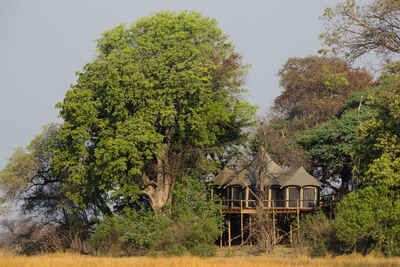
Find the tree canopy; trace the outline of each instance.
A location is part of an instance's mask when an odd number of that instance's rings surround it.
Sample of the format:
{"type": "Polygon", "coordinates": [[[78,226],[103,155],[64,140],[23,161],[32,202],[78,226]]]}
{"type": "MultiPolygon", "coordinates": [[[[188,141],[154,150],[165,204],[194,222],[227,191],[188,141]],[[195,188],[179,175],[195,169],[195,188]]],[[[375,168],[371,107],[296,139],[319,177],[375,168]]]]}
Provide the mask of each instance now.
{"type": "Polygon", "coordinates": [[[312,172],[314,164],[310,164],[308,158],[304,153],[303,148],[297,144],[297,135],[301,134],[304,130],[309,129],[334,117],[339,116],[343,111],[346,101],[351,97],[352,93],[359,92],[371,85],[372,81],[372,77],[366,70],[353,67],[342,59],[334,57],[311,56],[303,58],[291,58],[283,65],[278,74],[280,78],[280,84],[283,90],[282,92],[274,101],[272,109],[274,113],[272,118],[269,122],[267,132],[269,143],[268,152],[275,161],[283,165],[295,167],[302,165],[312,172]]]}
{"type": "Polygon", "coordinates": [[[302,126],[304,128],[311,127],[330,118],[338,113],[345,102],[350,96],[352,92],[360,91],[369,86],[372,80],[371,76],[366,70],[362,69],[354,68],[342,59],[334,57],[325,57],[311,56],[303,58],[290,58],[279,71],[280,82],[283,92],[274,101],[273,109],[282,117],[287,120],[296,120],[303,121],[302,126]]]}
{"type": "Polygon", "coordinates": [[[399,18],[400,12],[400,0],[375,0],[363,1],[363,4],[357,4],[357,0],[342,0],[333,8],[327,8],[322,17],[325,23],[326,29],[325,33],[321,34],[325,44],[332,49],[334,53],[342,52],[348,59],[353,60],[361,56],[372,52],[378,55],[388,57],[399,54],[400,50],[400,22],[399,18]]]}
{"type": "Polygon", "coordinates": [[[355,166],[362,183],[365,185],[384,185],[396,191],[400,190],[400,136],[399,132],[400,126],[399,122],[400,106],[400,78],[399,74],[393,74],[391,75],[383,75],[384,78],[380,90],[368,98],[368,104],[376,109],[376,116],[364,122],[360,128],[360,136],[355,145],[355,156],[359,164],[355,166]]]}
{"type": "Polygon", "coordinates": [[[341,192],[345,193],[353,189],[349,187],[353,178],[353,167],[355,163],[353,157],[355,146],[358,136],[360,124],[375,116],[372,108],[365,104],[366,97],[373,91],[377,90],[377,88],[372,88],[361,93],[354,94],[349,101],[347,101],[343,108],[344,110],[340,115],[320,124],[301,133],[297,137],[297,142],[304,150],[311,162],[311,169],[318,170],[322,182],[334,189],[340,189],[341,192]]]}
{"type": "Polygon", "coordinates": [[[243,100],[245,91],[243,85],[247,67],[226,36],[218,27],[216,21],[194,12],[161,12],[139,20],[130,26],[121,25],[103,33],[98,42],[96,58],[85,66],[78,76],[78,80],[66,94],[63,102],[57,105],[64,122],[57,134],[60,144],[55,151],[54,158],[55,172],[65,173],[68,180],[64,189],[67,195],[79,205],[94,204],[106,214],[111,213],[110,204],[130,205],[141,196],[149,199],[153,209],[158,211],[171,200],[171,190],[180,178],[204,167],[204,162],[221,159],[228,147],[240,144],[245,136],[242,129],[252,124],[255,107],[243,100]]]}

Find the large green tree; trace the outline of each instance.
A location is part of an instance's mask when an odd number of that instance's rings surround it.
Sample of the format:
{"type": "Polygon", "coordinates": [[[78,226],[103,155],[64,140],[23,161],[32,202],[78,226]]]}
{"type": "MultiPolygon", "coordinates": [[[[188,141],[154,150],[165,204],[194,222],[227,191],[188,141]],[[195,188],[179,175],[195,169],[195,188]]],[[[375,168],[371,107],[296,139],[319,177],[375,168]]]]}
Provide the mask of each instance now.
{"type": "Polygon", "coordinates": [[[311,56],[302,58],[289,58],[279,71],[280,84],[282,88],[282,92],[274,101],[273,108],[274,116],[270,122],[267,130],[268,134],[269,145],[268,152],[275,161],[283,165],[290,166],[295,166],[302,165],[306,167],[310,166],[308,161],[301,148],[296,145],[296,135],[305,130],[313,127],[334,117],[339,115],[342,111],[344,105],[353,93],[361,91],[368,87],[372,81],[372,77],[366,70],[353,67],[340,58],[334,57],[327,57],[311,56]]]}
{"type": "Polygon", "coordinates": [[[82,209],[76,209],[76,206],[66,196],[61,190],[65,180],[65,176],[54,176],[52,171],[53,167],[52,161],[53,151],[57,145],[56,135],[58,126],[53,123],[44,126],[42,132],[34,138],[26,148],[21,147],[17,148],[8,161],[4,169],[0,171],[0,187],[2,191],[2,197],[0,200],[0,205],[5,204],[16,209],[24,214],[35,217],[45,224],[55,224],[70,228],[73,219],[78,219],[85,224],[88,224],[88,214],[95,214],[96,210],[82,209]]]}
{"type": "Polygon", "coordinates": [[[338,205],[336,212],[336,217],[334,223],[337,238],[341,241],[347,251],[359,251],[366,254],[372,250],[380,250],[388,256],[400,255],[400,202],[398,198],[394,197],[393,192],[384,186],[368,186],[357,191],[352,192],[345,197],[338,205]]]}
{"type": "Polygon", "coordinates": [[[297,137],[297,142],[304,150],[311,162],[311,169],[318,170],[322,182],[334,189],[339,189],[342,193],[346,193],[351,189],[349,186],[353,178],[353,166],[358,163],[354,161],[353,155],[355,148],[355,143],[358,136],[360,124],[374,116],[374,110],[365,103],[367,96],[379,88],[372,88],[370,89],[353,95],[351,99],[344,105],[343,110],[340,114],[301,133],[297,137]]]}
{"type": "Polygon", "coordinates": [[[398,73],[391,74],[385,73],[381,82],[380,90],[369,97],[368,104],[376,109],[376,116],[362,124],[360,128],[360,137],[357,141],[355,148],[355,157],[358,163],[355,169],[363,184],[378,185],[383,185],[400,193],[400,124],[399,120],[400,112],[400,76],[398,73]]]}
{"type": "Polygon", "coordinates": [[[58,139],[62,141],[55,152],[54,165],[56,171],[68,177],[64,189],[70,198],[80,205],[94,204],[106,214],[111,214],[110,204],[131,205],[140,196],[149,199],[152,209],[159,212],[171,199],[172,188],[184,176],[202,169],[209,161],[222,159],[227,149],[244,141],[243,127],[251,125],[255,108],[243,100],[243,85],[247,68],[224,33],[218,27],[216,21],[194,12],[161,12],[139,20],[130,26],[121,25],[105,32],[98,41],[96,58],[87,64],[79,74],[77,81],[66,94],[63,102],[57,105],[64,122],[58,132],[58,139]]]}

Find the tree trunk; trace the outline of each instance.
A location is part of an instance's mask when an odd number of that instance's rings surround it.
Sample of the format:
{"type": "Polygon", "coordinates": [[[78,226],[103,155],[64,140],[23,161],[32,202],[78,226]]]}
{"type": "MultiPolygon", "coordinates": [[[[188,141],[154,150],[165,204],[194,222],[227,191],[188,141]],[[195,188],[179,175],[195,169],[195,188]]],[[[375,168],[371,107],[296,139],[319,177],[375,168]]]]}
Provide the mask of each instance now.
{"type": "Polygon", "coordinates": [[[174,183],[174,179],[172,175],[169,167],[168,150],[168,146],[166,146],[161,157],[157,159],[157,163],[153,166],[155,173],[153,170],[153,177],[149,177],[145,172],[142,178],[145,186],[143,193],[149,197],[151,203],[150,204],[152,208],[155,212],[160,212],[165,205],[171,200],[171,193],[172,187],[174,183]]]}

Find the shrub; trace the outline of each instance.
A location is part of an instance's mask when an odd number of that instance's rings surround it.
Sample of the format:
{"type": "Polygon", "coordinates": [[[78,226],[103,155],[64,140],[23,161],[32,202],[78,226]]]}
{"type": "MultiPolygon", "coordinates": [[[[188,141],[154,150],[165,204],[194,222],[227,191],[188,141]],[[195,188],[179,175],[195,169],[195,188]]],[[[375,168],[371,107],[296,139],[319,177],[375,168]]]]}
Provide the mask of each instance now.
{"type": "Polygon", "coordinates": [[[400,255],[400,202],[389,189],[382,187],[375,187],[369,186],[359,190],[348,194],[342,202],[338,206],[335,222],[335,229],[338,237],[345,245],[348,252],[355,250],[365,254],[375,249],[381,250],[385,254],[390,256],[395,255],[400,255]]]}
{"type": "Polygon", "coordinates": [[[300,240],[297,240],[297,246],[308,249],[311,256],[325,256],[329,253],[336,253],[340,252],[340,243],[337,238],[335,232],[332,220],[331,222],[322,211],[318,211],[317,213],[308,215],[304,217],[301,223],[301,229],[300,240]]]}
{"type": "Polygon", "coordinates": [[[156,214],[151,211],[138,211],[126,209],[123,214],[105,218],[96,228],[90,240],[91,245],[96,252],[102,254],[120,255],[147,254],[155,251],[159,251],[167,255],[181,255],[187,253],[199,256],[209,256],[214,255],[216,250],[215,241],[218,237],[222,221],[222,215],[218,205],[208,199],[204,185],[196,181],[189,181],[177,185],[173,193],[173,201],[165,209],[163,213],[156,214]]]}
{"type": "Polygon", "coordinates": [[[70,224],[69,228],[66,225],[42,224],[28,217],[25,218],[5,219],[0,222],[0,226],[4,229],[0,239],[0,248],[11,251],[17,254],[32,255],[45,252],[46,253],[61,251],[71,250],[75,252],[86,252],[87,248],[85,238],[87,229],[84,230],[74,223],[75,228],[73,230],[70,224]]]}
{"type": "Polygon", "coordinates": [[[142,254],[153,248],[154,242],[160,238],[162,229],[166,227],[166,222],[156,217],[154,213],[150,212],[139,212],[127,209],[124,214],[111,217],[106,217],[104,221],[97,226],[90,239],[90,243],[93,249],[99,254],[118,255],[127,255],[142,254]]]}

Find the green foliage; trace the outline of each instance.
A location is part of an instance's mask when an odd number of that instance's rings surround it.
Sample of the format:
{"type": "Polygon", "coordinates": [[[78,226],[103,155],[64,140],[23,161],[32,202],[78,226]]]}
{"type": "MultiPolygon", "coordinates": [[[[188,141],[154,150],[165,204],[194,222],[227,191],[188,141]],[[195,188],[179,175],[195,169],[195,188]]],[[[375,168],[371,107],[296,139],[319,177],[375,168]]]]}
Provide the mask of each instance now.
{"type": "Polygon", "coordinates": [[[245,136],[240,129],[251,124],[256,107],[241,100],[244,92],[243,85],[247,66],[241,63],[241,58],[219,28],[216,21],[194,12],[179,13],[161,12],[139,20],[130,26],[121,25],[103,33],[98,42],[96,59],[86,65],[78,75],[78,80],[67,93],[62,103],[57,104],[64,122],[57,135],[62,145],[55,151],[54,164],[56,172],[68,173],[68,185],[65,189],[69,197],[82,207],[90,203],[98,206],[106,214],[111,214],[108,204],[121,201],[128,206],[134,202],[140,194],[147,194],[156,211],[169,200],[155,195],[163,190],[168,197],[170,189],[183,174],[191,171],[210,155],[224,152],[226,147],[243,142],[245,136]],[[171,180],[163,183],[161,177],[171,180]]]}
{"type": "Polygon", "coordinates": [[[208,199],[205,187],[195,180],[178,185],[173,192],[175,202],[168,208],[170,212],[156,214],[151,211],[143,211],[127,210],[122,214],[111,217],[106,217],[104,221],[97,226],[94,233],[91,238],[91,243],[93,247],[97,252],[102,254],[125,255],[154,253],[160,252],[167,255],[181,255],[185,253],[189,253],[199,256],[210,256],[215,254],[216,247],[214,243],[218,236],[222,222],[221,207],[208,199]]]}
{"type": "MultiPolygon", "coordinates": [[[[51,139],[55,134],[57,127],[55,124],[48,124],[43,127],[43,132],[35,137],[26,148],[18,147],[9,159],[4,169],[0,171],[0,187],[4,196],[0,200],[0,204],[15,200],[24,200],[24,204],[32,200],[38,191],[37,187],[45,183],[44,181],[48,179],[54,181],[54,177],[48,177],[49,171],[51,169],[50,162],[51,153],[55,143],[51,139]],[[30,189],[28,193],[28,188],[30,189]]],[[[45,202],[45,197],[39,197],[41,201],[35,202],[39,207],[45,202]]]]}
{"type": "Polygon", "coordinates": [[[362,124],[360,128],[360,136],[355,147],[355,157],[359,164],[355,169],[361,178],[362,184],[370,184],[387,186],[393,190],[399,191],[400,177],[400,131],[399,133],[400,125],[399,117],[400,111],[400,76],[397,74],[388,75],[386,74],[381,82],[380,90],[368,98],[368,104],[376,110],[376,116],[362,124]]]}
{"type": "Polygon", "coordinates": [[[218,236],[222,226],[223,219],[221,211],[221,206],[208,198],[208,193],[205,186],[201,184],[198,180],[191,179],[181,184],[178,184],[176,188],[173,192],[173,203],[171,203],[171,212],[170,217],[172,221],[159,244],[161,248],[175,247],[182,251],[188,250],[191,254],[201,256],[210,256],[215,254],[215,242],[218,236]]]}
{"type": "Polygon", "coordinates": [[[27,151],[23,147],[18,147],[9,159],[7,164],[5,168],[0,172],[0,184],[1,188],[5,193],[3,200],[4,202],[19,197],[21,193],[25,190],[28,184],[31,180],[37,171],[38,165],[33,156],[27,151]]]}
{"type": "MultiPolygon", "coordinates": [[[[352,177],[354,147],[358,136],[359,125],[374,116],[374,111],[370,106],[362,105],[367,95],[370,91],[355,94],[344,106],[345,110],[343,114],[339,117],[335,117],[325,122],[319,124],[315,127],[307,130],[298,135],[297,142],[304,150],[306,154],[310,159],[314,168],[322,167],[322,180],[326,182],[327,180],[336,175],[342,180],[342,186],[347,187],[349,181],[352,177]]],[[[349,188],[341,188],[346,192],[349,188]]]]}
{"type": "Polygon", "coordinates": [[[103,222],[98,225],[95,230],[90,239],[90,244],[95,251],[100,254],[105,254],[118,255],[123,253],[128,254],[137,254],[144,253],[148,250],[153,248],[155,241],[159,239],[162,235],[162,229],[165,229],[166,223],[162,220],[156,219],[154,213],[150,212],[137,212],[134,210],[127,210],[123,215],[119,215],[112,217],[106,217],[103,222]]]}
{"type": "Polygon", "coordinates": [[[386,254],[391,256],[400,254],[400,202],[398,198],[394,197],[393,192],[384,187],[373,187],[369,186],[359,190],[348,194],[343,201],[339,203],[335,220],[335,229],[338,239],[343,242],[348,251],[357,250],[366,253],[374,249],[379,249],[386,254]]]}
{"type": "MultiPolygon", "coordinates": [[[[270,121],[268,129],[268,134],[270,142],[268,152],[274,160],[282,165],[289,166],[304,166],[309,170],[309,161],[302,148],[297,145],[297,135],[303,131],[317,126],[321,123],[328,121],[342,112],[343,106],[353,93],[362,91],[370,85],[372,78],[370,74],[363,69],[354,68],[342,59],[337,57],[315,56],[300,58],[289,58],[279,71],[280,81],[283,92],[274,101],[273,109],[277,116],[270,121]]],[[[320,167],[314,158],[310,158],[311,162],[311,169],[316,169],[320,167]]],[[[307,147],[313,144],[306,144],[307,147]]]]}

